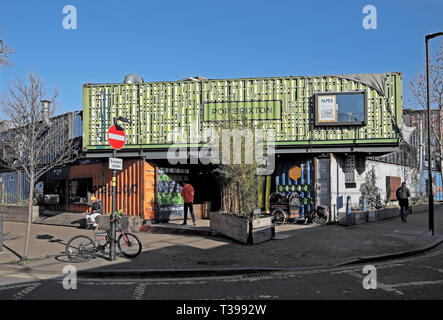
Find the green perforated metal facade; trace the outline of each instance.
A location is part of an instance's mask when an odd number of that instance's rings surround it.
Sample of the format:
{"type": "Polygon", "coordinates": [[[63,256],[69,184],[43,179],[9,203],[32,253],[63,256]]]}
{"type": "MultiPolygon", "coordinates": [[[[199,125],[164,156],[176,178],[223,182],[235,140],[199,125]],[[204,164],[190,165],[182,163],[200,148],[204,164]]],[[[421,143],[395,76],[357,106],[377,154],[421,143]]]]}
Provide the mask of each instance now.
{"type": "Polygon", "coordinates": [[[203,131],[210,132],[216,122],[230,119],[248,121],[274,134],[276,146],[291,146],[361,144],[396,144],[399,140],[398,130],[402,122],[402,80],[401,73],[385,73],[385,96],[381,95],[377,90],[360,82],[346,79],[339,76],[288,77],[235,79],[220,79],[214,80],[159,82],[136,84],[87,84],[83,86],[83,146],[85,150],[111,149],[106,139],[106,132],[115,117],[123,116],[132,120],[131,124],[121,124],[126,133],[127,139],[124,149],[139,148],[166,148],[173,144],[198,145],[207,142],[203,131]],[[314,93],[356,92],[366,92],[366,121],[364,126],[316,126],[314,119],[314,93]]]}

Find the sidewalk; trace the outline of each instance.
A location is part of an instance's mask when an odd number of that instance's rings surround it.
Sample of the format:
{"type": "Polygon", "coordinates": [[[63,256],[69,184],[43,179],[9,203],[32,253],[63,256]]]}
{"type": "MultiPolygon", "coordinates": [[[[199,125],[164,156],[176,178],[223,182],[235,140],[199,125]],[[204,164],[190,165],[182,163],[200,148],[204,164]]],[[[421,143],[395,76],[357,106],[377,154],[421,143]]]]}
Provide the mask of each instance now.
{"type": "MultiPolygon", "coordinates": [[[[392,255],[402,254],[432,247],[443,242],[443,207],[437,207],[435,213],[435,227],[436,233],[434,237],[428,233],[428,220],[427,211],[417,212],[409,216],[407,225],[397,218],[347,227],[335,225],[320,226],[306,225],[288,225],[276,226],[276,239],[257,245],[246,245],[237,243],[225,238],[204,235],[174,234],[143,232],[137,233],[143,244],[143,252],[136,258],[131,260],[120,256],[113,262],[106,261],[107,255],[103,258],[97,258],[87,263],[74,264],[81,275],[100,276],[124,275],[145,276],[174,276],[186,274],[200,275],[267,270],[286,270],[328,267],[365,261],[361,259],[392,255]]],[[[70,264],[64,254],[64,247],[67,240],[77,234],[91,235],[91,231],[69,227],[33,224],[30,256],[43,258],[20,266],[16,263],[20,259],[12,252],[23,253],[25,223],[4,222],[4,249],[0,256],[0,277],[12,277],[24,274],[31,278],[39,279],[63,275],[63,267],[70,264]]],[[[196,226],[175,226],[176,230],[193,228],[206,230],[209,222],[203,220],[196,226]]]]}

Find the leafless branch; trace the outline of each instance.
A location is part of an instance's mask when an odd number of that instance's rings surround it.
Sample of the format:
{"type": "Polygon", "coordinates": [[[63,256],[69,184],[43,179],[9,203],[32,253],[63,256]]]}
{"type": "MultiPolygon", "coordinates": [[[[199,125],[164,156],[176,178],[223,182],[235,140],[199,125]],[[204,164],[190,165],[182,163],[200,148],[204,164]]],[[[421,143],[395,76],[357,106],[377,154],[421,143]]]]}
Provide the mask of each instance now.
{"type": "Polygon", "coordinates": [[[9,59],[9,55],[13,53],[13,50],[10,48],[0,39],[0,66],[9,66],[10,64],[9,59]]]}
{"type": "Polygon", "coordinates": [[[27,79],[16,78],[15,85],[9,86],[7,97],[1,102],[2,110],[14,128],[2,133],[3,155],[3,165],[13,170],[23,170],[29,180],[34,182],[45,173],[55,167],[60,166],[72,159],[78,146],[69,131],[69,114],[54,117],[58,93],[55,89],[49,94],[45,88],[44,81],[34,73],[31,73],[27,79]],[[41,100],[49,100],[51,107],[45,115],[41,100]]]}

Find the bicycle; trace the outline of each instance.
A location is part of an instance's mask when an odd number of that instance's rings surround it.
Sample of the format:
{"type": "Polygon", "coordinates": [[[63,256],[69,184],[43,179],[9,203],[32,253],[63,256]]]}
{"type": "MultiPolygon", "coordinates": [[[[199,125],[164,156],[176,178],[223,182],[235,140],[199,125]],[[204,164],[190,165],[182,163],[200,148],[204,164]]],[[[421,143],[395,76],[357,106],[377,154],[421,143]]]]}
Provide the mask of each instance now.
{"type": "Polygon", "coordinates": [[[121,225],[121,216],[117,215],[111,222],[116,222],[116,231],[120,232],[120,235],[115,240],[111,235],[111,230],[101,231],[94,230],[94,239],[85,235],[78,235],[71,238],[67,243],[65,249],[68,259],[72,262],[87,262],[95,257],[99,252],[104,253],[105,249],[113,242],[115,242],[120,252],[127,257],[133,258],[137,256],[141,253],[142,247],[141,241],[139,239],[135,234],[127,232],[121,225]],[[105,244],[101,245],[99,243],[100,240],[105,240],[105,244]],[[96,237],[105,237],[99,239],[96,237]]]}

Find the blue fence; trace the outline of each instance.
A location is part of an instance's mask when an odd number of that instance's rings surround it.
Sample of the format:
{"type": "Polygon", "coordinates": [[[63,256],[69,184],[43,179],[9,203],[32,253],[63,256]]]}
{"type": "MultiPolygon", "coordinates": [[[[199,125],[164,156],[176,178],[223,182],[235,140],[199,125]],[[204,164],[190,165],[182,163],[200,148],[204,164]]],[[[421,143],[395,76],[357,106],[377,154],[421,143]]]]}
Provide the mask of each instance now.
{"type": "Polygon", "coordinates": [[[276,191],[277,191],[285,195],[297,191],[300,197],[301,203],[301,214],[303,215],[312,211],[312,205],[314,202],[314,167],[312,159],[303,159],[299,160],[290,160],[282,161],[277,164],[275,175],[276,191]],[[295,166],[299,167],[301,175],[297,180],[290,179],[289,172],[295,166]]]}

